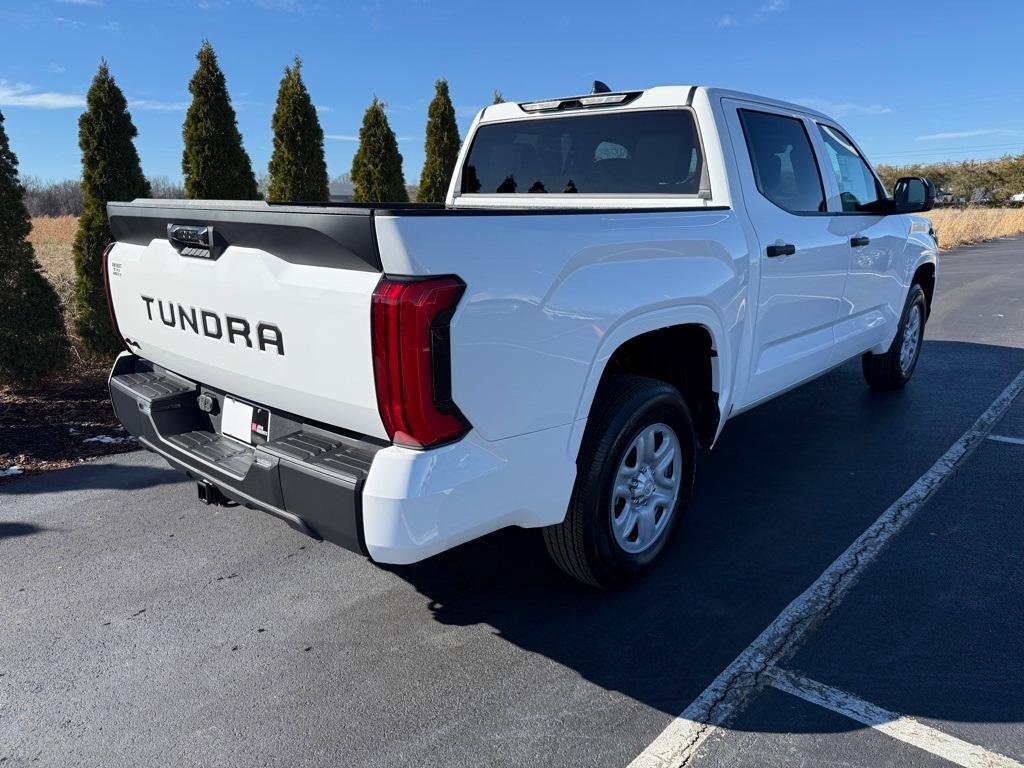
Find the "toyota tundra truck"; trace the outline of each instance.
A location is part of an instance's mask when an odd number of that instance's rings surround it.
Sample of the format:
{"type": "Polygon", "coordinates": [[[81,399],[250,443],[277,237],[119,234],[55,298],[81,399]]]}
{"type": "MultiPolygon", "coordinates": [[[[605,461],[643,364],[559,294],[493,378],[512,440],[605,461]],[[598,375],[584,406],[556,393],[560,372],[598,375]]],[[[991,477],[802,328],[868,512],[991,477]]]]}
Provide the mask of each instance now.
{"type": "Polygon", "coordinates": [[[928,219],[913,215],[931,208],[935,189],[925,178],[902,178],[889,195],[849,132],[825,114],[794,104],[716,88],[677,86],[492,105],[479,112],[467,136],[444,204],[270,204],[261,202],[139,200],[108,205],[112,242],[103,261],[113,325],[125,346],[110,375],[111,402],[128,433],[196,481],[200,500],[263,510],[313,537],[362,553],[377,563],[409,564],[510,525],[541,529],[550,556],[567,573],[598,588],[620,588],[648,570],[664,553],[691,497],[698,447],[712,448],[728,419],[859,356],[868,385],[888,391],[903,387],[914,373],[935,288],[938,247],[928,219]]]}

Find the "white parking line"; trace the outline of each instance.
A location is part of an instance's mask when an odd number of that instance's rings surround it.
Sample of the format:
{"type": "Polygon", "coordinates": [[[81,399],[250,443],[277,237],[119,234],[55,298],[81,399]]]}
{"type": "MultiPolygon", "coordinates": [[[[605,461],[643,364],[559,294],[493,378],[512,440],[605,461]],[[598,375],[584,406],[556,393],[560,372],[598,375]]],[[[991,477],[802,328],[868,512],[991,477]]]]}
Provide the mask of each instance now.
{"type": "Polygon", "coordinates": [[[1023,369],[968,430],[898,499],[867,529],[730,664],[646,749],[631,762],[629,768],[673,768],[687,764],[714,730],[740,711],[752,693],[759,689],[764,674],[770,667],[783,662],[797,649],[807,634],[831,613],[868,565],[875,559],[891,537],[902,529],[989,432],[1024,388],[1023,369]]]}
{"type": "Polygon", "coordinates": [[[1020,438],[1001,435],[993,435],[988,435],[988,439],[999,442],[1020,445],[1024,445],[1024,438],[1020,438]]]}
{"type": "Polygon", "coordinates": [[[881,708],[843,691],[774,667],[766,673],[770,685],[780,690],[869,726],[891,737],[966,768],[1024,768],[1022,764],[1010,758],[957,738],[923,724],[914,719],[881,708]]]}

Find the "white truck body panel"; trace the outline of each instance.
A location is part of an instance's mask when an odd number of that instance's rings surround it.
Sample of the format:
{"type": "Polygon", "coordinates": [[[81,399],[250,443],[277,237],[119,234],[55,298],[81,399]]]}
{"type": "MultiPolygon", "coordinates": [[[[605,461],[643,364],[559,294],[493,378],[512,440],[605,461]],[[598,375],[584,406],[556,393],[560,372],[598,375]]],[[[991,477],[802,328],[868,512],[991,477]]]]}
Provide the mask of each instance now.
{"type": "MultiPolygon", "coordinates": [[[[229,247],[217,261],[182,258],[166,240],[154,240],[147,246],[120,243],[111,257],[110,283],[113,306],[122,335],[139,343],[138,353],[185,377],[231,392],[257,403],[272,403],[278,408],[377,437],[386,437],[377,408],[370,349],[370,297],[379,274],[288,263],[260,249],[229,247]],[[249,346],[239,334],[234,343],[195,334],[187,324],[191,307],[212,309],[222,319],[230,315],[250,322],[249,346]],[[256,324],[265,319],[282,328],[286,355],[279,355],[273,345],[262,351],[254,334],[256,324]],[[183,323],[178,304],[184,308],[188,319],[183,323]]],[[[216,328],[214,320],[207,320],[212,331],[216,328]]]]}
{"type": "Polygon", "coordinates": [[[425,275],[453,272],[465,280],[468,289],[451,324],[454,399],[480,434],[490,441],[567,424],[587,414],[590,402],[584,399],[585,384],[602,355],[611,356],[605,340],[619,325],[666,308],[704,307],[713,313],[718,333],[727,333],[745,320],[742,286],[748,254],[734,211],[708,211],[617,214],[583,213],[565,216],[455,217],[378,217],[377,232],[387,273],[425,275]],[[482,243],[488,248],[485,259],[478,254],[482,243]]]}

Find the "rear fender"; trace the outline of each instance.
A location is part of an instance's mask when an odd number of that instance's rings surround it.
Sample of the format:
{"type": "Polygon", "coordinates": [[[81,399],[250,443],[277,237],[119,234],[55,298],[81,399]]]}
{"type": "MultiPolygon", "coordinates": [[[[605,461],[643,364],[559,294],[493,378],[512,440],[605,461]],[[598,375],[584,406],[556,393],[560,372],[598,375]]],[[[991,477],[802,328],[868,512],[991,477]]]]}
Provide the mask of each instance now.
{"type": "Polygon", "coordinates": [[[665,308],[627,317],[611,328],[604,336],[593,363],[579,403],[567,450],[572,458],[578,456],[588,417],[599,385],[609,360],[618,348],[629,340],[651,331],[678,325],[699,325],[708,331],[712,340],[712,347],[717,356],[712,361],[712,386],[717,395],[718,405],[721,416],[715,436],[715,442],[721,433],[731,403],[733,373],[731,348],[724,323],[717,313],[708,306],[694,304],[665,308]]]}

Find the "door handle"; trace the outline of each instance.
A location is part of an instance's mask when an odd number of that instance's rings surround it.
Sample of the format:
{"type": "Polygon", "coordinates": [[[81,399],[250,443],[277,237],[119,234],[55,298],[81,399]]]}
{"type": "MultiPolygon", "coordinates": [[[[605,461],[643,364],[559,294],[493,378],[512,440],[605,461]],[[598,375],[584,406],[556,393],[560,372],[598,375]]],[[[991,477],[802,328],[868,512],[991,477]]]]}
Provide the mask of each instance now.
{"type": "Polygon", "coordinates": [[[856,236],[851,238],[850,243],[852,247],[860,247],[867,246],[870,242],[870,238],[863,236],[856,236]]]}
{"type": "Polygon", "coordinates": [[[768,257],[772,257],[787,256],[795,254],[796,250],[795,245],[789,244],[783,244],[781,245],[771,245],[767,246],[766,251],[768,257]]]}

